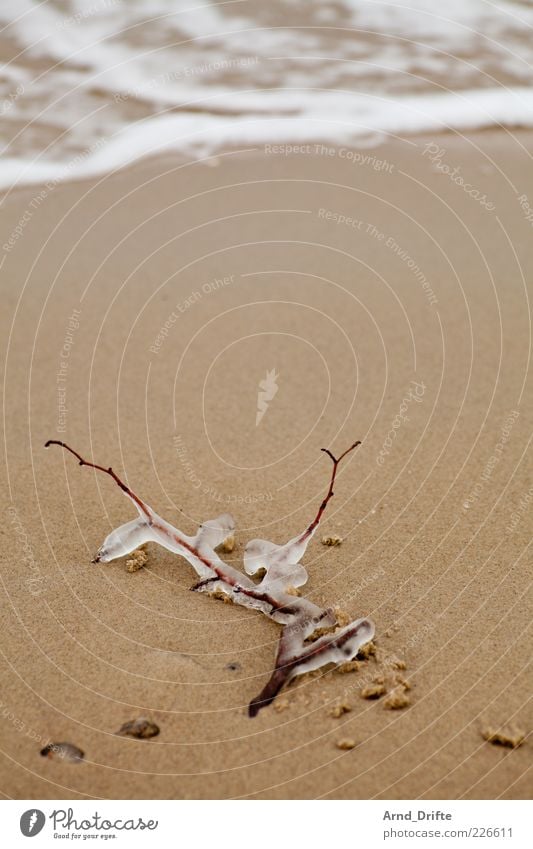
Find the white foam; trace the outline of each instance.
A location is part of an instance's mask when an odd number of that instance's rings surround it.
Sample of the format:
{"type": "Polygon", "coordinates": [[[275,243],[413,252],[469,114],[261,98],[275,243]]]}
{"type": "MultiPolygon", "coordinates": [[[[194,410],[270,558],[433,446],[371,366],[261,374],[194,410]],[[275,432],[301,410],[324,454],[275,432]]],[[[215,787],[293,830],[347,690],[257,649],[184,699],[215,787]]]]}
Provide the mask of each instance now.
{"type": "Polygon", "coordinates": [[[533,90],[525,88],[503,91],[499,89],[390,99],[370,97],[355,97],[343,94],[286,92],[285,102],[281,104],[289,114],[297,102],[301,107],[299,114],[272,117],[263,114],[252,117],[246,113],[246,109],[265,113],[269,95],[279,105],[280,93],[247,93],[242,102],[244,114],[239,116],[187,113],[155,117],[123,127],[111,138],[86,155],[80,154],[63,163],[30,162],[25,159],[3,159],[0,165],[0,184],[43,182],[98,175],[129,164],[141,157],[176,150],[204,156],[226,146],[258,146],[293,142],[302,143],[312,141],[356,146],[366,139],[379,135],[381,140],[389,135],[430,130],[445,130],[452,126],[460,130],[468,130],[496,125],[533,127],[533,90]]]}

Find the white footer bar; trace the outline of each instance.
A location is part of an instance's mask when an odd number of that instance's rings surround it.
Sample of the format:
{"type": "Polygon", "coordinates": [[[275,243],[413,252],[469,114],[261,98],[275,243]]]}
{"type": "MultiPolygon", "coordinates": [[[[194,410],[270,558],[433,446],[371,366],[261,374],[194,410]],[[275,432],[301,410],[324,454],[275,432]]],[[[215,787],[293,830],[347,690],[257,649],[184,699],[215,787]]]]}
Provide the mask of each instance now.
{"type": "Polygon", "coordinates": [[[500,847],[504,849],[529,849],[533,846],[532,803],[525,801],[341,801],[164,801],[160,800],[50,801],[10,801],[2,801],[2,845],[9,847],[21,846],[44,847],[69,844],[125,847],[185,847],[193,849],[216,849],[222,844],[233,849],[287,849],[292,845],[313,849],[341,846],[345,849],[430,846],[453,847],[500,847]]]}

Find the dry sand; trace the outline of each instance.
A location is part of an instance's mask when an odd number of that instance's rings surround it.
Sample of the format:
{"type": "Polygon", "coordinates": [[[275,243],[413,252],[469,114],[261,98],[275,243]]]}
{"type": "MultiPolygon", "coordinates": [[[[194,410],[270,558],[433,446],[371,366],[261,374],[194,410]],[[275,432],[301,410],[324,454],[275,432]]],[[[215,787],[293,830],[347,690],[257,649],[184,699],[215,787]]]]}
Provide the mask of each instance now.
{"type": "Polygon", "coordinates": [[[530,135],[493,132],[462,139],[442,135],[443,160],[497,207],[490,211],[423,157],[424,137],[357,152],[385,161],[381,170],[314,150],[287,157],[261,151],[229,152],[211,162],[149,161],[100,180],[54,187],[38,203],[36,187],[9,194],[1,205],[2,245],[25,216],[24,226],[3,260],[1,331],[7,353],[5,396],[5,483],[2,510],[1,792],[14,798],[524,798],[527,794],[532,742],[511,749],[486,742],[482,731],[510,724],[530,732],[530,557],[532,477],[526,454],[531,428],[530,319],[527,291],[533,265],[533,232],[517,196],[533,197],[530,135]],[[91,566],[91,558],[110,529],[135,514],[111,481],[42,446],[49,438],[64,439],[99,463],[112,464],[155,509],[185,531],[229,508],[237,520],[236,547],[227,559],[238,565],[246,540],[259,535],[281,543],[305,527],[326,489],[329,467],[321,446],[341,450],[357,437],[364,442],[342,470],[327,515],[304,560],[311,576],[305,592],[315,600],[375,620],[377,653],[353,672],[303,679],[252,720],[245,707],[264,685],[272,667],[279,627],[262,616],[188,591],[195,578],[186,562],[150,545],[146,567],[129,574],[124,561],[91,566]],[[383,698],[362,699],[359,690],[381,676],[394,689],[394,658],[404,661],[410,706],[387,711],[383,698]],[[259,425],[255,424],[258,383],[273,368],[280,388],[259,425]],[[114,734],[124,723],[145,716],[160,727],[160,735],[144,741],[114,734]],[[39,756],[45,744],[68,741],[86,753],[82,764],[39,756]],[[379,454],[401,408],[404,416],[386,453],[379,454]],[[321,546],[321,535],[342,536],[341,546],[321,546]],[[320,209],[357,219],[362,224],[340,223],[320,209]],[[347,703],[350,709],[331,717],[332,706],[347,703]],[[404,396],[417,381],[420,399],[404,396]],[[60,424],[59,398],[68,409],[60,424]],[[167,321],[168,335],[154,344],[167,321]]]}

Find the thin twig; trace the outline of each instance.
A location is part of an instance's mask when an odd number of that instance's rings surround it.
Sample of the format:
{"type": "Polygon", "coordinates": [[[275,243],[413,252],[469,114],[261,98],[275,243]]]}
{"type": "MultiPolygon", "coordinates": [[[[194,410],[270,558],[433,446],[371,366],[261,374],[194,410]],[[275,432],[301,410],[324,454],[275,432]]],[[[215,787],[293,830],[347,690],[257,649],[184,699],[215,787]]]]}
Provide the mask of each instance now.
{"type": "Polygon", "coordinates": [[[147,517],[151,525],[151,514],[149,509],[142,501],[116,474],[111,467],[106,468],[97,464],[87,461],[73,449],[65,443],[57,440],[48,440],[43,447],[47,448],[51,445],[58,445],[74,455],[78,460],[80,466],[87,466],[103,472],[111,476],[117,484],[139,507],[147,517]]]}

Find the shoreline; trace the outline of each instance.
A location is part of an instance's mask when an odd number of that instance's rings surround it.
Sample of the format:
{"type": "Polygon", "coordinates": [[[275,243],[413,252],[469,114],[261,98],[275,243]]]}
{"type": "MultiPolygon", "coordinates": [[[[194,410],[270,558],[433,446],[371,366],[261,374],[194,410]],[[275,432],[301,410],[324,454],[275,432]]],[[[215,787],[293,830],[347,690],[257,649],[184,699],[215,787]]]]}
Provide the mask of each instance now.
{"type": "MultiPolygon", "coordinates": [[[[2,789],[13,798],[374,798],[391,799],[526,798],[530,741],[514,749],[488,742],[483,733],[510,725],[530,734],[527,628],[531,617],[527,556],[531,525],[527,457],[531,422],[530,312],[531,225],[520,197],[533,200],[533,178],[526,168],[533,132],[484,131],[465,138],[423,135],[362,152],[387,168],[335,156],[223,153],[204,163],[146,159],[113,175],[56,185],[34,208],[0,265],[4,309],[0,318],[5,357],[5,464],[2,603],[4,699],[2,789]],[[302,560],[310,576],[305,597],[376,622],[376,652],[352,672],[305,678],[282,692],[278,703],[249,720],[245,707],[271,674],[279,630],[262,616],[189,591],[193,571],[169,552],[149,544],[147,565],[131,574],[122,561],[94,566],[89,562],[111,528],[134,518],[121,493],[41,446],[58,435],[81,453],[112,467],[144,501],[186,533],[226,509],[237,521],[235,550],[224,557],[240,569],[245,542],[255,536],[283,544],[302,530],[320,503],[328,473],[320,447],[334,450],[361,438],[362,446],[341,471],[324,522],[302,560]],[[139,741],[117,736],[117,728],[141,715],[160,727],[159,737],[139,741]],[[83,764],[39,757],[43,745],[68,740],[86,753],[83,764]],[[277,391],[265,407],[260,382],[275,371],[277,391]],[[449,174],[423,151],[437,143],[449,174]],[[417,403],[403,404],[411,385],[424,386],[417,403]],[[386,707],[401,689],[410,704],[386,707]],[[321,545],[321,536],[342,537],[342,545],[321,545]],[[360,695],[368,687],[385,689],[374,698],[360,695]],[[475,197],[452,178],[463,174],[475,197]]],[[[0,206],[5,246],[37,191],[25,186],[0,206]]]]}

